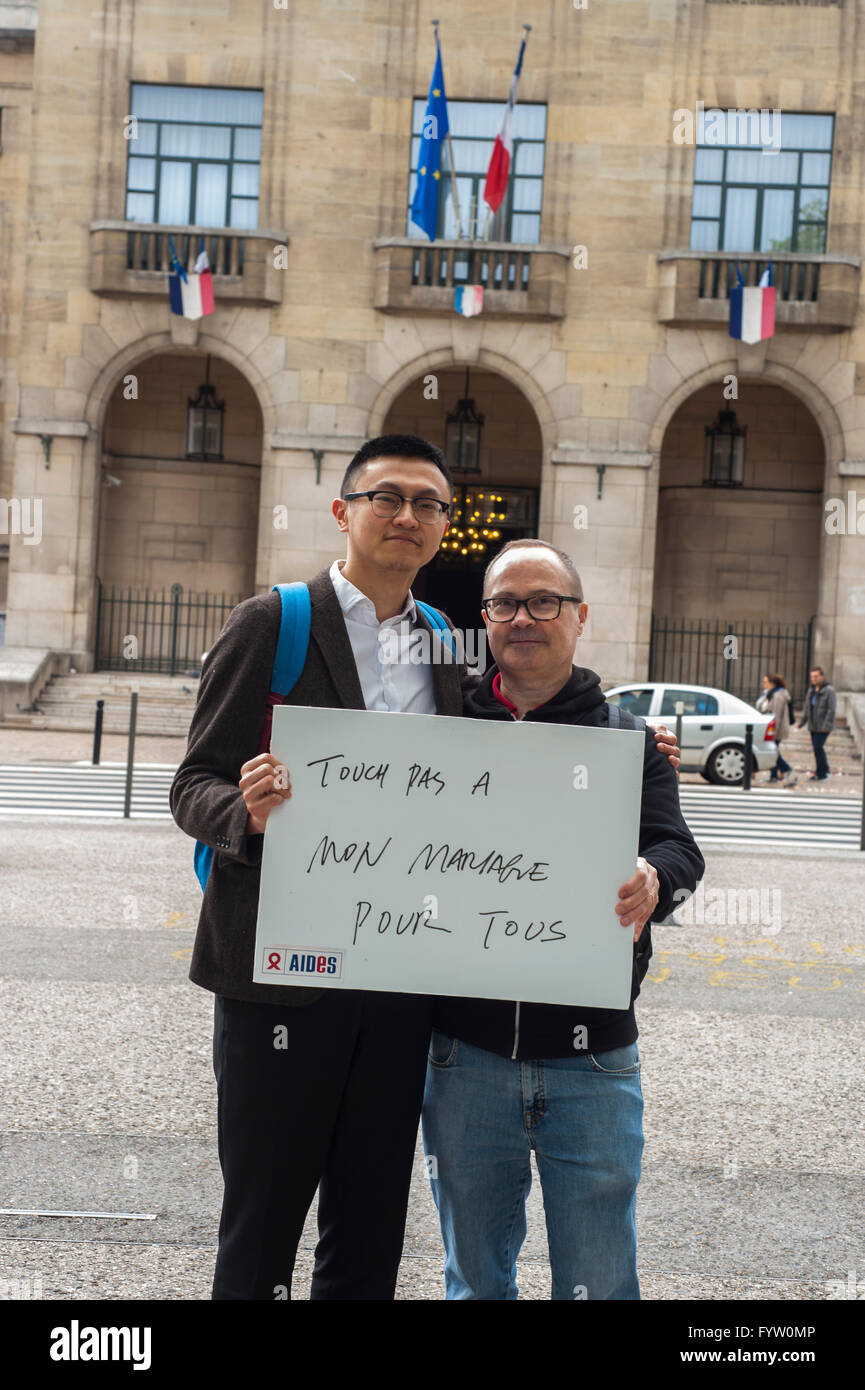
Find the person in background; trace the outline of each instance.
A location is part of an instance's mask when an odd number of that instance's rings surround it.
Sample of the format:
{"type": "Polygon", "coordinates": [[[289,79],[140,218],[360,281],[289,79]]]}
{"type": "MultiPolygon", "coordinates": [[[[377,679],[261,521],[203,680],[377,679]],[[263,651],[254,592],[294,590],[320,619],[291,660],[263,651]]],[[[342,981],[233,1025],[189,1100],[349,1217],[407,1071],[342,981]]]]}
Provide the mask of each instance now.
{"type": "Polygon", "coordinates": [[[781,750],[781,743],[788,737],[793,717],[793,706],[783,676],[778,673],[767,673],[763,678],[763,695],[757,702],[758,709],[773,716],[776,728],[775,741],[778,748],[778,760],[769,775],[769,783],[779,783],[783,780],[783,785],[790,786],[795,785],[796,781],[791,765],[784,760],[781,750]]]}
{"type": "Polygon", "coordinates": [[[798,725],[799,729],[808,726],[815,757],[815,772],[809,775],[808,780],[825,780],[829,778],[830,771],[824,748],[826,740],[835,727],[836,693],[826,678],[822,668],[816,666],[810,670],[810,684],[804,699],[803,717],[798,725]]]}

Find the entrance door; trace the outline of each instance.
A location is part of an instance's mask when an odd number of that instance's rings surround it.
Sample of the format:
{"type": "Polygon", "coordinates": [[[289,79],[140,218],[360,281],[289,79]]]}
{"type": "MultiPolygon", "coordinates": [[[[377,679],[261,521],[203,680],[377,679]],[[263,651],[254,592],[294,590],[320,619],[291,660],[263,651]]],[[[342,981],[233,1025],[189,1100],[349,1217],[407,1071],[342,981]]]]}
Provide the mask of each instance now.
{"type": "Polygon", "coordinates": [[[455,627],[464,631],[482,627],[481,609],[483,574],[491,560],[508,541],[536,535],[538,488],[515,488],[480,482],[474,485],[464,482],[457,484],[454,496],[453,520],[439,552],[419,576],[412,591],[447,613],[455,627]]]}

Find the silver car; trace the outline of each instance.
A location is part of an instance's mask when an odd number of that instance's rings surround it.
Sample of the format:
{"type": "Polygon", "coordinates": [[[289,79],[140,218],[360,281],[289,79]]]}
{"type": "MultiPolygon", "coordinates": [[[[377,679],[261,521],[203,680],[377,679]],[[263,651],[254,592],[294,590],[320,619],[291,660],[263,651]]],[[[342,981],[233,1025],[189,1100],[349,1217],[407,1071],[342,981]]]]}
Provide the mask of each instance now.
{"type": "Polygon", "coordinates": [[[681,772],[698,772],[712,783],[728,786],[741,785],[744,779],[745,723],[753,724],[753,771],[770,770],[777,762],[778,749],[774,740],[775,720],[732,694],[716,688],[666,682],[637,682],[614,687],[604,692],[606,700],[633,714],[643,716],[652,727],[662,722],[670,729],[675,729],[676,705],[681,700],[683,707],[681,742],[681,772]]]}

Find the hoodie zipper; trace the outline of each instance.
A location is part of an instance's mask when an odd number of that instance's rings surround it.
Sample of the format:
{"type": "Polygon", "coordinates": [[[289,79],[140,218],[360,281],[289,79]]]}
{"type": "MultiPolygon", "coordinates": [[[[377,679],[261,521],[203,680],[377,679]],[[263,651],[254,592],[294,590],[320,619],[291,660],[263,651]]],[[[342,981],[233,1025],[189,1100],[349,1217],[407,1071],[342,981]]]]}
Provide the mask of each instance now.
{"type": "MultiPolygon", "coordinates": [[[[514,1035],[513,1048],[511,1056],[511,1060],[518,1060],[519,1035],[520,1029],[520,1002],[516,1000],[515,1005],[514,1028],[514,1035]]],[[[513,722],[519,722],[518,717],[511,710],[507,710],[513,722]]]]}

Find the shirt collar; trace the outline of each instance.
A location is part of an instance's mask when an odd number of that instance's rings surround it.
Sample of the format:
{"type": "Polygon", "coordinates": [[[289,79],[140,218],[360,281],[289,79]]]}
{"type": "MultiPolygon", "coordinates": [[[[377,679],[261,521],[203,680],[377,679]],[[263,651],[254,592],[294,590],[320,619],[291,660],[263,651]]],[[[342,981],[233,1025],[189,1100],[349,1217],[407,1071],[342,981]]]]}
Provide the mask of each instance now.
{"type": "MultiPolygon", "coordinates": [[[[373,602],[341,573],[345,560],[335,560],[330,568],[329,574],[343,614],[347,615],[351,610],[357,620],[378,626],[383,624],[379,624],[373,602]]],[[[402,611],[393,617],[385,620],[387,624],[394,626],[401,623],[407,617],[413,625],[417,620],[417,609],[410,590],[402,611]]]]}
{"type": "MultiPolygon", "coordinates": [[[[501,692],[500,674],[498,671],[492,680],[491,687],[493,695],[517,717],[519,717],[517,707],[501,692]]],[[[540,706],[535,706],[531,709],[540,708],[540,706]]]]}

